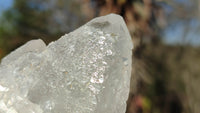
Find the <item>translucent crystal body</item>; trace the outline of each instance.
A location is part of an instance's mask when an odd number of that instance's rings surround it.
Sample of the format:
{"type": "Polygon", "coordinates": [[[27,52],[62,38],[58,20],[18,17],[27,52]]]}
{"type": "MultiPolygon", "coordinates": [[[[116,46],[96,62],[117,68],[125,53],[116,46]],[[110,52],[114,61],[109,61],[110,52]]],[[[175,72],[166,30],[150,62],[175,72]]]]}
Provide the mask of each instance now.
{"type": "Polygon", "coordinates": [[[41,40],[33,40],[13,52],[4,58],[0,66],[0,113],[125,113],[126,105],[126,101],[128,97],[131,71],[131,65],[132,45],[131,38],[123,20],[120,16],[113,14],[96,18],[86,24],[73,32],[70,33],[63,36],[58,40],[49,44],[47,47],[41,40]]]}

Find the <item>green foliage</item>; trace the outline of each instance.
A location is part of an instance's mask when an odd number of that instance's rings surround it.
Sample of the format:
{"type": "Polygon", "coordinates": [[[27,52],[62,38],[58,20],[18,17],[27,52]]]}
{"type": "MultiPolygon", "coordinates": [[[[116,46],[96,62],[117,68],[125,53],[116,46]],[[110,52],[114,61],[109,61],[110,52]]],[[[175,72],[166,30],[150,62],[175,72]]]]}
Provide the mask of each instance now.
{"type": "Polygon", "coordinates": [[[56,39],[67,32],[68,32],[74,29],[81,24],[82,20],[82,18],[80,18],[81,12],[80,14],[79,4],[77,2],[61,0],[14,0],[13,7],[4,12],[0,18],[0,47],[3,52],[1,53],[1,57],[12,50],[21,45],[29,40],[36,38],[40,38],[42,39],[47,43],[51,41],[56,39]]]}

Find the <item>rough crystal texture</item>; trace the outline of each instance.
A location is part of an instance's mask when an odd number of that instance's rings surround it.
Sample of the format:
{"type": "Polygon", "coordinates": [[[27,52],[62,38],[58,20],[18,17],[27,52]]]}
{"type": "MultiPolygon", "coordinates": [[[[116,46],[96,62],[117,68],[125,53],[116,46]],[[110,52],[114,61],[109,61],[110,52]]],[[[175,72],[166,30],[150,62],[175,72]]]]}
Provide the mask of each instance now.
{"type": "Polygon", "coordinates": [[[126,101],[128,97],[131,71],[132,41],[126,26],[121,16],[113,14],[100,17],[94,19],[78,29],[70,33],[63,36],[58,40],[49,44],[47,47],[42,40],[34,40],[27,43],[4,58],[1,63],[0,68],[0,113],[125,113],[126,105],[126,101]]]}

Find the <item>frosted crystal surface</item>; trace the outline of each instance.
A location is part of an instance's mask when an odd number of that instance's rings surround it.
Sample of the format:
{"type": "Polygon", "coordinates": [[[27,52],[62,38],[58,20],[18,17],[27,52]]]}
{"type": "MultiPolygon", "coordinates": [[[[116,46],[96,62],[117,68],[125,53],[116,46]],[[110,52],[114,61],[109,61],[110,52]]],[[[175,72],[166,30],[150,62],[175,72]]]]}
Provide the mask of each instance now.
{"type": "Polygon", "coordinates": [[[4,58],[1,63],[0,68],[0,113],[125,113],[126,105],[126,101],[128,97],[131,71],[132,41],[124,21],[120,16],[113,14],[96,18],[74,31],[61,37],[60,39],[46,46],[42,40],[34,40],[27,43],[4,58]]]}

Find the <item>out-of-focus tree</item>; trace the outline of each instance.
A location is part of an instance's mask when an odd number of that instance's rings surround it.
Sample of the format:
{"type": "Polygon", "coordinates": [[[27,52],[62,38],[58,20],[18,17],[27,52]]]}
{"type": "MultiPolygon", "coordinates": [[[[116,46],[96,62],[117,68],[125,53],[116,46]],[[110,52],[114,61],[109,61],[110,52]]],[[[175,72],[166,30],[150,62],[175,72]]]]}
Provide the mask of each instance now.
{"type": "Polygon", "coordinates": [[[85,17],[81,14],[79,0],[73,0],[75,1],[69,0],[18,0],[14,0],[13,7],[4,12],[3,13],[0,20],[0,39],[1,43],[0,45],[2,50],[1,57],[5,55],[8,52],[31,39],[38,38],[44,39],[43,40],[47,43],[60,37],[60,36],[73,30],[79,26],[85,21],[85,17]]]}
{"type": "MultiPolygon", "coordinates": [[[[175,30],[169,32],[176,34],[175,32],[179,32],[178,36],[180,36],[182,40],[178,42],[180,46],[176,47],[177,51],[176,56],[177,57],[176,61],[169,63],[169,69],[174,71],[172,71],[173,82],[170,83],[174,85],[173,87],[177,89],[177,86],[173,83],[177,82],[180,82],[180,79],[184,79],[183,80],[185,84],[185,91],[187,92],[184,99],[188,101],[190,106],[190,110],[188,112],[194,113],[198,113],[200,112],[200,108],[196,106],[200,106],[200,92],[197,87],[200,80],[199,71],[196,70],[200,68],[199,67],[200,63],[198,59],[199,55],[199,47],[200,41],[199,37],[200,33],[200,16],[199,14],[200,4],[199,0],[177,0],[179,1],[171,0],[161,0],[165,2],[164,6],[165,5],[167,12],[167,19],[166,19],[168,24],[167,27],[167,31],[170,30],[175,30]],[[196,46],[198,47],[193,47],[196,46]],[[179,65],[174,65],[177,64],[179,65]]],[[[176,39],[178,35],[176,35],[172,38],[176,39]]]]}
{"type": "Polygon", "coordinates": [[[49,15],[48,11],[46,11],[42,9],[38,6],[34,6],[34,4],[30,3],[32,1],[22,0],[19,0],[15,1],[12,8],[3,13],[1,23],[6,24],[0,26],[2,30],[1,34],[0,32],[1,38],[0,36],[1,40],[5,43],[3,45],[5,49],[7,46],[7,50],[4,51],[9,51],[13,49],[26,41],[32,39],[33,37],[36,38],[45,37],[45,33],[46,35],[48,33],[47,28],[47,20],[49,15]],[[8,45],[14,45],[14,48],[9,48],[8,45]]]}

